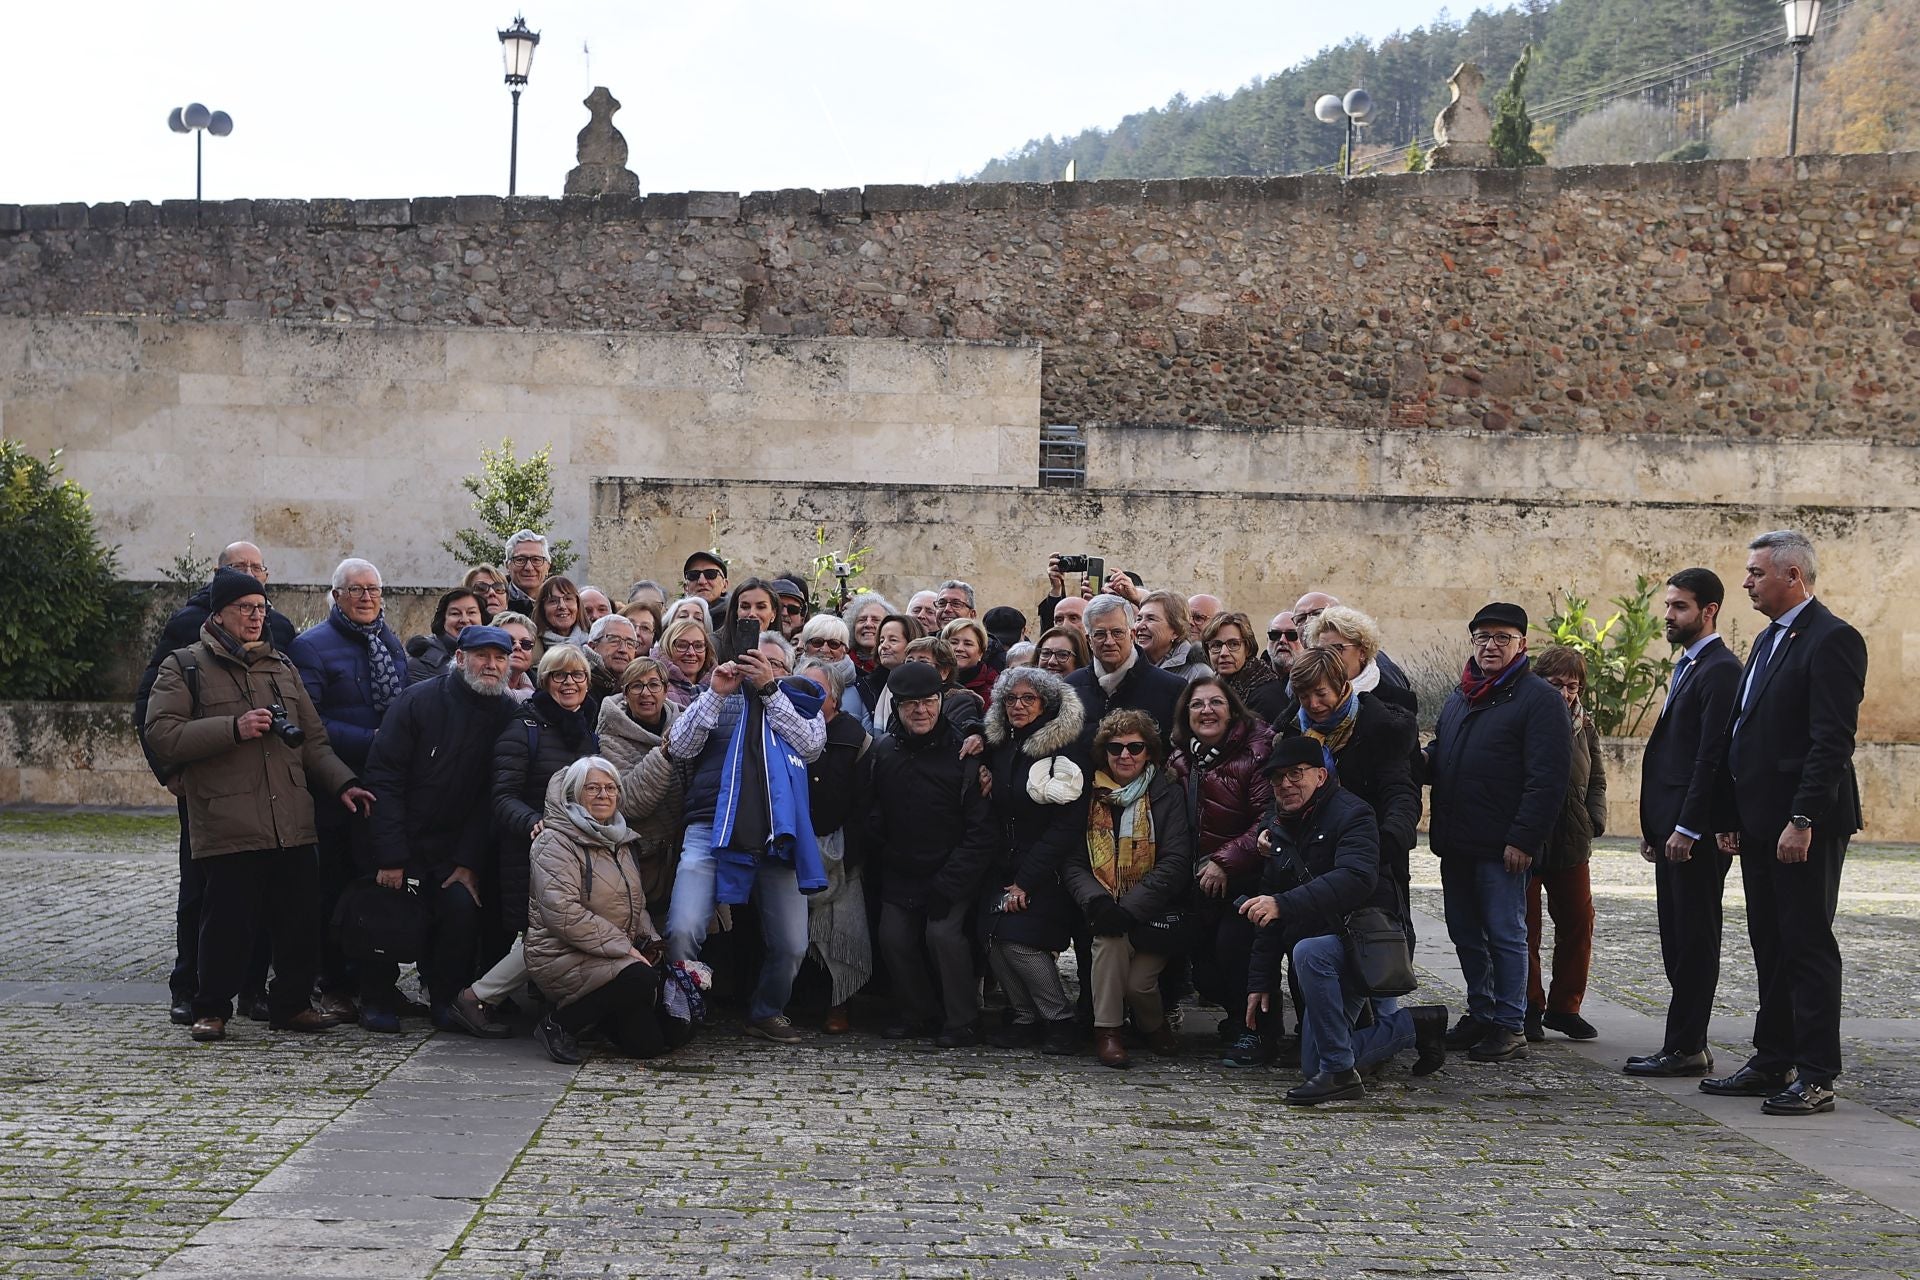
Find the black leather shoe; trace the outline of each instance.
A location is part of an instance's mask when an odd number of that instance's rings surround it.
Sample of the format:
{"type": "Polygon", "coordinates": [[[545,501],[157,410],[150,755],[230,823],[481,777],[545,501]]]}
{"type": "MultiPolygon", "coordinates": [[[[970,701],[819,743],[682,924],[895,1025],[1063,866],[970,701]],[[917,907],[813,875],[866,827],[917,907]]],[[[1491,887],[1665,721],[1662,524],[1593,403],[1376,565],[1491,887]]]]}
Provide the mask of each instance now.
{"type": "Polygon", "coordinates": [[[1629,1059],[1623,1069],[1626,1074],[1642,1077],[1685,1077],[1706,1076],[1713,1068],[1713,1060],[1709,1050],[1696,1053],[1665,1052],[1644,1057],[1629,1059]]]}
{"type": "Polygon", "coordinates": [[[1504,1062],[1526,1057],[1527,1042],[1523,1033],[1494,1026],[1468,1050],[1468,1059],[1475,1062],[1504,1062]]]}
{"type": "Polygon", "coordinates": [[[177,999],[170,1005],[170,1023],[177,1025],[190,1025],[195,1021],[191,999],[177,999]]]}
{"type": "Polygon", "coordinates": [[[534,1038],[550,1059],[557,1064],[574,1065],[581,1063],[584,1057],[577,1040],[549,1014],[538,1023],[534,1030],[534,1038]]]}
{"type": "Polygon", "coordinates": [[[1648,1062],[1666,1055],[1669,1051],[1664,1049],[1653,1054],[1637,1055],[1630,1055],[1626,1060],[1627,1065],[1648,1062]]]}
{"type": "Polygon", "coordinates": [[[1284,1099],[1289,1105],[1313,1105],[1326,1102],[1352,1099],[1364,1096],[1365,1088],[1358,1071],[1348,1070],[1336,1073],[1323,1072],[1286,1092],[1284,1099]]]}
{"type": "Polygon", "coordinates": [[[1491,1029],[1489,1024],[1483,1023],[1471,1014],[1463,1014],[1450,1030],[1445,1033],[1444,1044],[1449,1049],[1462,1050],[1470,1048],[1491,1029]]]}
{"type": "Polygon", "coordinates": [[[243,994],[238,999],[239,1012],[253,1022],[271,1022],[271,1013],[269,1004],[265,994],[243,994]]]}
{"type": "Polygon", "coordinates": [[[1523,1026],[1524,1039],[1529,1043],[1542,1043],[1547,1039],[1542,1023],[1542,1014],[1535,1010],[1528,1010],[1525,1015],[1523,1026]]]}
{"type": "Polygon", "coordinates": [[[1716,1096],[1769,1098],[1784,1091],[1787,1085],[1785,1074],[1767,1074],[1746,1064],[1729,1076],[1700,1080],[1699,1088],[1702,1092],[1716,1096]]]}
{"type": "Polygon", "coordinates": [[[1777,1116],[1808,1116],[1832,1112],[1835,1108],[1835,1094],[1827,1085],[1797,1079],[1792,1085],[1777,1094],[1766,1099],[1762,1107],[1763,1114],[1777,1116]]]}
{"type": "Polygon", "coordinates": [[[1577,1013],[1549,1012],[1543,1015],[1541,1021],[1545,1028],[1557,1031],[1576,1041],[1592,1040],[1598,1037],[1599,1032],[1593,1025],[1577,1013]]]}
{"type": "Polygon", "coordinates": [[[1442,1005],[1413,1007],[1409,1011],[1414,1027],[1417,1056],[1410,1073],[1416,1077],[1429,1075],[1444,1065],[1446,1057],[1447,1008],[1442,1005]]]}
{"type": "Polygon", "coordinates": [[[935,1046],[942,1049],[964,1048],[977,1046],[980,1042],[980,1035],[976,1026],[971,1023],[965,1026],[942,1029],[934,1038],[935,1046]]]}

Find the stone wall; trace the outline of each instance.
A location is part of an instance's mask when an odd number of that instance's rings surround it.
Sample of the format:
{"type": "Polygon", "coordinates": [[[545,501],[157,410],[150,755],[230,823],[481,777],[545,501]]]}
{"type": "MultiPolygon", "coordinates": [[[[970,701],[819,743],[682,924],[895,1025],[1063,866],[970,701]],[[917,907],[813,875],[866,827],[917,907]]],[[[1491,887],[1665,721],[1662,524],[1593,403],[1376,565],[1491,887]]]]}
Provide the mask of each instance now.
{"type": "Polygon", "coordinates": [[[478,327],[0,318],[0,431],[42,453],[59,447],[66,473],[89,491],[105,538],[122,546],[122,570],[141,578],[168,565],[194,532],[203,546],[245,536],[261,544],[282,581],[326,582],[337,560],[353,552],[375,561],[392,584],[446,585],[466,569],[438,544],[474,519],[460,479],[479,470],[479,451],[512,436],[522,457],[551,443],[556,491],[554,535],[585,544],[588,483],[595,475],[861,477],[919,483],[935,473],[974,483],[1033,483],[1038,459],[1040,354],[1033,346],[840,338],[778,339],[671,333],[519,331],[478,327]]]}
{"type": "Polygon", "coordinates": [[[22,316],[124,315],[440,326],[1014,340],[1044,345],[1046,421],[1458,426],[1511,430],[1920,439],[1920,230],[1913,223],[1920,153],[1590,169],[1468,170],[1386,176],[916,187],[549,199],[481,197],[0,207],[0,313],[22,316]]]}
{"type": "Polygon", "coordinates": [[[33,804],[123,807],[175,806],[175,798],[153,778],[134,733],[127,703],[58,703],[0,702],[0,805],[33,804]]]}
{"type": "MultiPolygon", "coordinates": [[[[1155,582],[1215,592],[1264,621],[1309,588],[1327,590],[1379,617],[1394,656],[1450,681],[1464,660],[1464,621],[1489,598],[1514,599],[1544,620],[1554,592],[1572,590],[1601,603],[1631,588],[1636,572],[1663,577],[1690,564],[1716,568],[1731,592],[1723,628],[1742,651],[1759,628],[1738,587],[1747,543],[1761,529],[1797,524],[1816,538],[1821,554],[1820,595],[1863,630],[1870,649],[1869,688],[1860,728],[1865,739],[1920,740],[1920,542],[1914,539],[1910,491],[1899,506],[1799,507],[1756,498],[1750,503],[1625,502],[1531,494],[1521,484],[1492,496],[1466,498],[1349,492],[1218,492],[1167,487],[1070,491],[951,485],[918,487],[609,479],[594,485],[592,548],[596,562],[665,567],[712,538],[737,564],[774,565],[791,560],[819,523],[878,550],[870,559],[873,586],[903,605],[908,593],[960,572],[975,585],[982,607],[1009,602],[1031,612],[1044,590],[1048,552],[1094,552],[1155,582]]],[[[1474,475],[1508,467],[1520,479],[1538,468],[1522,459],[1549,442],[1483,435],[1452,442],[1474,475]]],[[[1637,441],[1616,439],[1609,470],[1632,471],[1637,441]]]]}

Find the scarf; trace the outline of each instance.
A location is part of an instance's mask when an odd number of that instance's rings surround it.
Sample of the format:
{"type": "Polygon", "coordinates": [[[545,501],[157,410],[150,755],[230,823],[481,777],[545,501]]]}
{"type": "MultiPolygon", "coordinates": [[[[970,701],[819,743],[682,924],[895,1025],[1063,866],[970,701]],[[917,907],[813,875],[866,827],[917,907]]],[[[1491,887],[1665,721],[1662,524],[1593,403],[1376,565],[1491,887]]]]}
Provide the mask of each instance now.
{"type": "Polygon", "coordinates": [[[1150,764],[1132,783],[1120,787],[1103,769],[1097,772],[1095,782],[1095,803],[1091,809],[1087,841],[1090,867],[1096,878],[1117,900],[1140,882],[1156,863],[1152,816],[1146,793],[1156,771],[1150,764]]]}
{"type": "Polygon", "coordinates": [[[1256,658],[1249,658],[1240,669],[1224,679],[1246,701],[1252,692],[1266,685],[1277,682],[1279,678],[1267,663],[1256,658]]]}
{"type": "Polygon", "coordinates": [[[223,649],[235,658],[250,666],[253,658],[260,655],[270,648],[270,643],[263,635],[262,639],[251,642],[243,642],[234,637],[216,622],[209,619],[206,626],[223,649]]]}
{"type": "Polygon", "coordinates": [[[1370,692],[1376,689],[1380,682],[1381,674],[1376,661],[1369,661],[1362,671],[1351,682],[1352,689],[1357,692],[1370,692]]]}
{"type": "Polygon", "coordinates": [[[376,713],[384,713],[387,707],[401,692],[402,682],[391,653],[384,641],[384,610],[370,623],[363,624],[351,621],[336,604],[331,610],[331,619],[335,625],[360,638],[368,652],[372,707],[376,713]]]}
{"type": "Polygon", "coordinates": [[[637,838],[626,823],[623,815],[617,809],[610,823],[600,823],[577,801],[568,801],[564,810],[568,821],[583,839],[617,852],[623,846],[637,838]]]}
{"type": "Polygon", "coordinates": [[[1530,668],[1530,659],[1523,655],[1495,677],[1488,677],[1482,674],[1475,660],[1468,659],[1458,687],[1470,706],[1478,706],[1487,702],[1493,693],[1530,668]]]}
{"type": "Polygon", "coordinates": [[[1130,649],[1127,657],[1120,667],[1109,672],[1094,658],[1093,665],[1098,683],[1106,694],[1110,697],[1114,694],[1118,686],[1139,659],[1140,653],[1137,645],[1130,649]]]}
{"type": "Polygon", "coordinates": [[[537,690],[530,699],[529,707],[540,719],[554,728],[567,748],[585,754],[597,753],[597,739],[587,721],[584,702],[580,709],[570,711],[558,704],[547,690],[537,690]],[[591,739],[591,746],[583,747],[591,739]]]}
{"type": "Polygon", "coordinates": [[[1351,689],[1347,701],[1322,721],[1313,721],[1303,706],[1296,714],[1296,721],[1303,734],[1321,744],[1326,767],[1331,771],[1337,771],[1336,757],[1351,740],[1357,721],[1359,691],[1351,689]]]}
{"type": "Polygon", "coordinates": [[[1190,737],[1185,747],[1193,771],[1197,773],[1209,771],[1218,763],[1225,753],[1234,735],[1231,728],[1227,735],[1217,744],[1211,747],[1205,747],[1197,737],[1190,737]]]}

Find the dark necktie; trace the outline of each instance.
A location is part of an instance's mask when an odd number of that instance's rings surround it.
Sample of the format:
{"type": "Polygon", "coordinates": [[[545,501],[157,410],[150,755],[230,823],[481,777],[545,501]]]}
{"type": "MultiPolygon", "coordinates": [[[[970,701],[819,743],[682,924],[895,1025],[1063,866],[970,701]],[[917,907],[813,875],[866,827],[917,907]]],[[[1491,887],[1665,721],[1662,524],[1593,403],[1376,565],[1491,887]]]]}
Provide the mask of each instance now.
{"type": "Polygon", "coordinates": [[[1684,651],[1677,661],[1670,680],[1668,697],[1661,710],[1661,717],[1671,704],[1683,678],[1693,661],[1684,651]]]}
{"type": "Polygon", "coordinates": [[[1744,724],[1752,698],[1763,680],[1778,636],[1783,628],[1777,623],[1770,623],[1756,643],[1749,669],[1749,677],[1743,690],[1739,717],[1736,722],[1729,749],[1729,766],[1736,779],[1741,775],[1745,753],[1742,749],[1740,731],[1744,724]]]}

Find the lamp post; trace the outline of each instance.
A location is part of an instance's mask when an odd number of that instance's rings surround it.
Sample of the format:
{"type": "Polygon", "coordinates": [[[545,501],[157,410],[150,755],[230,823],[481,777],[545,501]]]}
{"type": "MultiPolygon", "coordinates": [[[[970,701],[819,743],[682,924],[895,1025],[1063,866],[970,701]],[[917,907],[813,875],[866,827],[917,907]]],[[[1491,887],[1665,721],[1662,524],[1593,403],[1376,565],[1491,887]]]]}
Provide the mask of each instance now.
{"type": "Polygon", "coordinates": [[[510,88],[513,102],[510,153],[509,196],[515,195],[517,186],[517,150],[518,114],[521,90],[528,82],[533,56],[540,39],[539,34],[528,29],[522,16],[516,15],[513,26],[498,32],[505,68],[505,82],[510,88]]]}
{"type": "Polygon", "coordinates": [[[1351,178],[1356,129],[1370,115],[1373,104],[1369,93],[1363,89],[1356,89],[1347,93],[1344,98],[1330,94],[1321,96],[1314,105],[1314,115],[1323,123],[1332,124],[1340,122],[1344,116],[1346,134],[1342,179],[1351,178]]]}
{"type": "Polygon", "coordinates": [[[174,108],[169,114],[168,125],[173,132],[184,134],[192,132],[195,136],[196,154],[196,204],[202,199],[202,146],[204,135],[209,132],[218,137],[229,136],[233,127],[232,117],[226,111],[211,111],[201,103],[192,103],[185,107],[174,108]]]}
{"type": "Polygon", "coordinates": [[[1798,115],[1800,106],[1804,55],[1814,36],[1821,13],[1822,0],[1782,0],[1783,15],[1787,26],[1788,42],[1792,49],[1794,66],[1790,105],[1788,157],[1797,156],[1798,115]]]}

